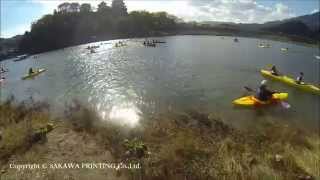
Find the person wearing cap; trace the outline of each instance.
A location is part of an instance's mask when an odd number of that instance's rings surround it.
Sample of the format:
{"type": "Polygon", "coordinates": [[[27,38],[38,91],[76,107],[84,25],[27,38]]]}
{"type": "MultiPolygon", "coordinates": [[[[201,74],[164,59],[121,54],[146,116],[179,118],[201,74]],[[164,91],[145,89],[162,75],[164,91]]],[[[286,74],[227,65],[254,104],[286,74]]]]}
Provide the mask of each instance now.
{"type": "Polygon", "coordinates": [[[279,73],[275,65],[273,65],[271,69],[271,74],[277,76],[279,76],[279,73]]]}
{"type": "Polygon", "coordinates": [[[263,80],[262,82],[261,80],[261,84],[259,88],[258,89],[257,93],[256,98],[262,101],[267,101],[272,98],[272,95],[277,92],[268,89],[267,86],[267,80],[263,80]]]}
{"type": "Polygon", "coordinates": [[[29,68],[29,74],[33,74],[34,72],[33,68],[31,68],[33,67],[29,68]]]}
{"type": "Polygon", "coordinates": [[[300,74],[296,79],[296,83],[298,84],[302,84],[303,83],[303,79],[304,73],[302,72],[300,72],[300,74]]]}

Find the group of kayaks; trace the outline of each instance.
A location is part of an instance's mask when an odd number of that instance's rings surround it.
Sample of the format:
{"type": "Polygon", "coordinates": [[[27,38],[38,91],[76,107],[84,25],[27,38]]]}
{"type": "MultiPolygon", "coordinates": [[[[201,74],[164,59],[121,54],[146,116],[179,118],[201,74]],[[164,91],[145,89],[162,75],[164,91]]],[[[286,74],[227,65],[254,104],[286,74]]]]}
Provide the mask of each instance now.
{"type": "Polygon", "coordinates": [[[0,72],[0,86],[3,82],[4,84],[5,78],[4,76],[3,78],[3,73],[4,75],[7,71],[8,73],[8,69],[3,69],[5,68],[1,67],[0,72]]]}
{"type": "MultiPolygon", "coordinates": [[[[274,93],[271,98],[267,101],[262,101],[256,98],[254,95],[242,97],[235,100],[233,102],[234,105],[246,107],[258,107],[275,104],[278,104],[288,99],[288,93],[274,93]]],[[[306,83],[299,83],[301,84],[296,83],[295,79],[285,75],[273,75],[270,71],[262,69],[260,72],[264,77],[277,81],[281,82],[292,87],[302,90],[306,92],[312,93],[316,95],[320,95],[320,87],[318,86],[306,83]]]]}
{"type": "Polygon", "coordinates": [[[156,44],[167,43],[165,41],[153,40],[149,40],[145,39],[147,40],[143,41],[143,45],[146,47],[155,47],[158,45],[156,44]]]}
{"type": "Polygon", "coordinates": [[[282,82],[288,85],[302,90],[308,92],[315,94],[320,95],[320,87],[318,87],[318,86],[306,83],[299,83],[301,84],[296,83],[296,80],[288,76],[284,75],[279,75],[277,76],[272,74],[270,71],[266,70],[261,70],[261,74],[265,77],[281,82],[282,82]]]}
{"type": "MultiPolygon", "coordinates": [[[[269,44],[263,43],[261,43],[257,46],[260,48],[270,48],[273,47],[269,44]]],[[[280,48],[281,52],[288,52],[289,49],[287,48],[280,48]]]]}
{"type": "MultiPolygon", "coordinates": [[[[260,43],[258,45],[259,48],[269,48],[273,47],[269,44],[264,42],[260,43]]],[[[289,48],[280,48],[280,51],[283,53],[288,53],[289,52],[289,48]]],[[[320,55],[314,55],[314,58],[320,60],[320,55]]]]}
{"type": "Polygon", "coordinates": [[[113,46],[117,48],[126,46],[128,45],[124,42],[120,41],[114,44],[116,45],[115,46],[113,46]]]}
{"type": "Polygon", "coordinates": [[[101,46],[97,45],[91,45],[93,46],[88,46],[86,49],[90,51],[91,55],[93,53],[97,53],[96,52],[95,50],[101,46]]]}
{"type": "Polygon", "coordinates": [[[30,55],[26,54],[22,54],[24,55],[20,55],[16,57],[13,61],[20,61],[28,58],[30,55]]]}
{"type": "MultiPolygon", "coordinates": [[[[257,46],[260,48],[271,48],[272,46],[270,44],[266,43],[261,43],[257,46]]],[[[285,52],[284,53],[288,52],[289,49],[287,48],[280,48],[281,52],[285,52]]]]}

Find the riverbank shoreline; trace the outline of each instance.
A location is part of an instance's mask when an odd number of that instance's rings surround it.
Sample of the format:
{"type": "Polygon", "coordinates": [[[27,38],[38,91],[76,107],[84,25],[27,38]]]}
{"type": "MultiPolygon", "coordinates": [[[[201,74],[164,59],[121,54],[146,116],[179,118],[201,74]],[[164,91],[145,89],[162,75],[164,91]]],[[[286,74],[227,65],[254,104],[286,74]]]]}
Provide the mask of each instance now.
{"type": "Polygon", "coordinates": [[[282,36],[270,33],[258,33],[254,32],[250,33],[251,32],[237,33],[227,33],[212,31],[201,31],[203,32],[195,31],[187,31],[176,34],[177,35],[205,35],[220,36],[237,37],[242,38],[240,37],[247,38],[254,38],[264,40],[271,40],[281,42],[290,43],[294,43],[294,44],[306,46],[311,47],[319,47],[320,43],[320,41],[317,41],[301,37],[290,36],[284,35],[282,36]]]}
{"type": "MultiPolygon", "coordinates": [[[[293,36],[280,36],[275,34],[269,33],[253,33],[253,35],[247,32],[243,33],[226,32],[212,31],[197,31],[193,30],[187,31],[180,31],[168,33],[166,32],[160,32],[145,36],[134,37],[132,36],[116,36],[98,37],[96,38],[100,40],[95,41],[91,41],[84,44],[99,42],[104,41],[128,39],[146,39],[150,38],[150,39],[154,38],[154,39],[173,36],[189,35],[198,36],[205,36],[203,35],[212,36],[216,36],[221,37],[219,36],[234,37],[255,38],[263,40],[271,40],[281,42],[290,43],[294,43],[300,45],[311,47],[319,47],[320,43],[320,41],[316,41],[305,38],[305,39],[301,37],[298,38],[293,36]]],[[[75,46],[76,45],[74,45],[65,47],[64,48],[75,46]]],[[[78,45],[83,45],[83,43],[79,44],[75,44],[78,45]]]]}
{"type": "Polygon", "coordinates": [[[223,120],[212,113],[208,114],[196,109],[181,112],[172,110],[168,112],[150,115],[144,115],[139,126],[130,129],[101,120],[97,113],[91,108],[80,104],[72,108],[66,108],[67,113],[63,119],[52,119],[47,109],[43,109],[43,103],[36,103],[24,105],[7,102],[0,105],[2,127],[1,132],[0,148],[5,151],[0,152],[0,177],[6,179],[22,179],[26,177],[33,179],[40,173],[42,178],[60,179],[64,177],[81,180],[90,177],[96,179],[104,179],[108,177],[112,179],[169,179],[222,179],[261,179],[266,178],[277,179],[281,178],[294,179],[316,179],[320,177],[319,170],[319,154],[320,136],[291,127],[290,124],[283,124],[270,120],[263,123],[262,128],[248,131],[239,130],[223,122],[223,120]],[[110,169],[106,171],[99,169],[30,169],[19,171],[9,165],[13,163],[18,164],[71,163],[69,162],[79,163],[88,162],[97,163],[102,162],[141,163],[141,169],[124,169],[118,170],[110,169]],[[51,122],[54,128],[50,131],[42,134],[43,138],[26,144],[31,133],[51,122]]]}
{"type": "MultiPolygon", "coordinates": [[[[220,36],[233,37],[254,38],[264,40],[269,40],[287,43],[293,43],[299,45],[310,47],[319,47],[320,45],[320,41],[313,40],[301,37],[284,35],[282,36],[270,33],[245,32],[222,32],[209,30],[205,31],[193,30],[183,30],[185,31],[180,31],[168,33],[162,32],[155,33],[147,36],[143,36],[135,37],[131,36],[115,35],[110,36],[112,35],[97,37],[96,36],[95,40],[84,42],[74,43],[74,44],[59,48],[60,49],[55,49],[48,51],[32,53],[30,53],[30,55],[34,55],[53,51],[71,47],[76,46],[92,43],[97,43],[103,41],[117,40],[128,39],[137,39],[137,38],[141,39],[146,38],[146,39],[151,38],[149,39],[155,38],[155,39],[164,37],[173,36],[189,35],[198,36],[220,36]]],[[[3,61],[12,58],[14,58],[14,56],[4,58],[0,59],[0,61],[3,61]]]]}

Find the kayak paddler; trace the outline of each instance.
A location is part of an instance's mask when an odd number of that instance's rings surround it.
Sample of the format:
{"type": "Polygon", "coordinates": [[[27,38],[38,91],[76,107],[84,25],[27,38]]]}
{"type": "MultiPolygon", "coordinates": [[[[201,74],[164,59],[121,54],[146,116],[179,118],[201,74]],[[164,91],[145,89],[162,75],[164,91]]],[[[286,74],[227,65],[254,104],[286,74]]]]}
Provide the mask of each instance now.
{"type": "Polygon", "coordinates": [[[30,68],[29,69],[29,74],[35,73],[34,72],[32,67],[30,68]]]}
{"type": "Polygon", "coordinates": [[[296,83],[298,84],[302,84],[304,75],[303,71],[302,73],[301,71],[299,75],[296,79],[296,83]]]}
{"type": "Polygon", "coordinates": [[[256,98],[262,101],[267,101],[272,98],[272,95],[277,92],[268,89],[267,86],[267,80],[263,80],[263,82],[262,80],[260,86],[257,91],[256,98]]]}
{"type": "Polygon", "coordinates": [[[279,76],[279,73],[275,65],[273,65],[271,69],[271,74],[277,76],[279,76]]]}

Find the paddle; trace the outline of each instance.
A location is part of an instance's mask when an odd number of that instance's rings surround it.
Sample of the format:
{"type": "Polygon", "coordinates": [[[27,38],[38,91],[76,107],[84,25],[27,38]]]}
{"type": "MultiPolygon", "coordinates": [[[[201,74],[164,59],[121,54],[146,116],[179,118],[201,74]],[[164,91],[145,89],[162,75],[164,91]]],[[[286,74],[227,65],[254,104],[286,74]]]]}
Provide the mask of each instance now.
{"type": "MultiPolygon", "coordinates": [[[[281,106],[286,109],[289,109],[291,106],[289,103],[282,101],[280,101],[281,106]]],[[[256,92],[256,91],[249,87],[245,86],[244,87],[245,89],[250,92],[256,92]]]]}
{"type": "Polygon", "coordinates": [[[256,91],[246,86],[244,86],[245,89],[250,92],[256,92],[256,91]]]}

